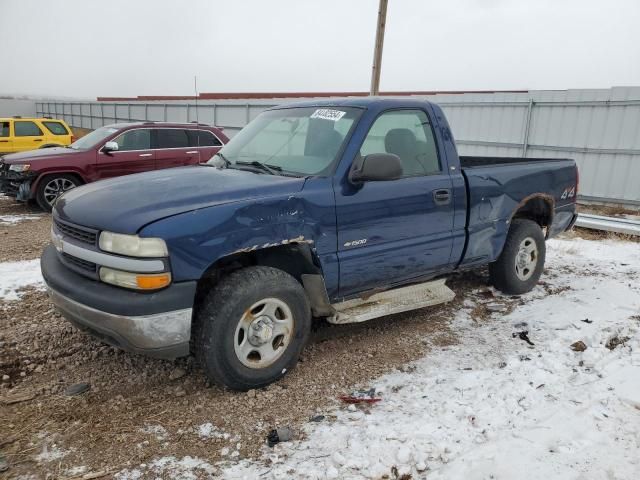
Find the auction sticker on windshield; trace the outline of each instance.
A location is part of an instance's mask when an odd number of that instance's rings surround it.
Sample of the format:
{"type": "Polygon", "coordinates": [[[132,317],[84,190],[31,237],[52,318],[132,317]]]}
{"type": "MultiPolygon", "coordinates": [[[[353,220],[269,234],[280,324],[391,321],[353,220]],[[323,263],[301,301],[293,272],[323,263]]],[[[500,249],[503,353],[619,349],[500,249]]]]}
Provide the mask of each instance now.
{"type": "Polygon", "coordinates": [[[337,110],[329,109],[317,109],[311,116],[310,118],[315,118],[329,120],[336,122],[340,120],[347,112],[337,110]]]}

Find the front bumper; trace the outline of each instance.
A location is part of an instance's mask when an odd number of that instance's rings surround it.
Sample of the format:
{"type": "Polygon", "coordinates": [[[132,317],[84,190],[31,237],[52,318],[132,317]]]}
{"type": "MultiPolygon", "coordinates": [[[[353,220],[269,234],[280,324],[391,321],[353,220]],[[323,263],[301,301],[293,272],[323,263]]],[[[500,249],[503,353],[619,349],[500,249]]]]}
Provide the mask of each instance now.
{"type": "Polygon", "coordinates": [[[31,196],[31,183],[36,175],[32,172],[25,173],[19,172],[13,172],[3,168],[0,172],[0,193],[15,197],[21,201],[27,201],[31,196]]]}
{"type": "Polygon", "coordinates": [[[191,329],[192,310],[196,287],[196,282],[183,282],[174,284],[163,290],[152,293],[140,293],[119,288],[86,278],[70,270],[61,263],[54,247],[50,245],[44,249],[41,261],[41,269],[53,303],[66,319],[78,327],[107,343],[131,352],[162,358],[174,358],[188,355],[191,329]]]}

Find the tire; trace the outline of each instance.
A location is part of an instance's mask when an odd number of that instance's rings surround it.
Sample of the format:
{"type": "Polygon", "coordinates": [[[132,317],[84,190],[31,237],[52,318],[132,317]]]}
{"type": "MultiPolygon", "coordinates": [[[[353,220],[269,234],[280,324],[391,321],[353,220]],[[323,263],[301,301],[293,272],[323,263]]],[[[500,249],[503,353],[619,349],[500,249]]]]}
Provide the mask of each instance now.
{"type": "Polygon", "coordinates": [[[80,185],[81,183],[78,178],[73,175],[67,174],[51,174],[43,177],[39,182],[36,194],[36,200],[41,209],[47,212],[51,212],[53,206],[58,197],[65,192],[80,185]]]}
{"type": "Polygon", "coordinates": [[[542,273],[544,266],[546,251],[545,239],[541,227],[533,221],[525,219],[514,219],[511,224],[503,250],[497,260],[489,265],[490,281],[498,289],[507,294],[522,294],[530,291],[537,283],[542,273]]]}
{"type": "Polygon", "coordinates": [[[277,380],[294,367],[308,338],[311,326],[310,306],[304,290],[299,282],[288,273],[272,267],[256,266],[235,271],[225,278],[206,296],[196,317],[194,328],[194,345],[196,357],[210,380],[219,385],[235,390],[244,391],[265,386],[277,380]]]}

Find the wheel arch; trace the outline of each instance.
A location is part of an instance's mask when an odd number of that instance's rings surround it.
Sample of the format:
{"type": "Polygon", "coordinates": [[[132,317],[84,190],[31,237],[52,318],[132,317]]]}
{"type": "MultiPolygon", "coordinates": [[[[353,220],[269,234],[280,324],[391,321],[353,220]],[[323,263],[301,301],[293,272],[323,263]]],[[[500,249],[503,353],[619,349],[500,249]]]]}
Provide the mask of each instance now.
{"type": "Polygon", "coordinates": [[[70,175],[76,177],[80,182],[80,184],[84,184],[88,183],[87,181],[80,172],[73,170],[54,170],[52,171],[44,171],[38,175],[31,185],[30,198],[32,199],[36,197],[37,191],[39,187],[42,180],[47,177],[53,175],[70,175]]]}
{"type": "Polygon", "coordinates": [[[329,301],[324,284],[324,278],[319,258],[309,242],[301,241],[292,241],[285,244],[281,244],[259,249],[246,249],[221,257],[209,266],[198,281],[194,305],[195,310],[198,311],[208,292],[225,276],[236,270],[251,266],[267,266],[279,269],[289,274],[301,283],[307,294],[314,314],[319,315],[327,311],[329,301]]]}
{"type": "Polygon", "coordinates": [[[510,223],[515,219],[526,219],[534,221],[543,229],[552,225],[555,208],[555,200],[553,196],[543,193],[535,193],[524,198],[514,209],[510,219],[510,223]]]}

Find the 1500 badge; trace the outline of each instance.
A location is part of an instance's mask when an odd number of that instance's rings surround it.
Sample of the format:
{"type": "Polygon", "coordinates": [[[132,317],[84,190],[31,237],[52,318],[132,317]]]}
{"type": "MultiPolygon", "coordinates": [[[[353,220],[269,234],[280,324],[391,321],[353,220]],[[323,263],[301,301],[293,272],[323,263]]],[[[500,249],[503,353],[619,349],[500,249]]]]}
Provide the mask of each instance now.
{"type": "Polygon", "coordinates": [[[367,243],[367,239],[359,239],[361,240],[356,240],[344,243],[344,247],[351,247],[363,245],[367,243]]]}

